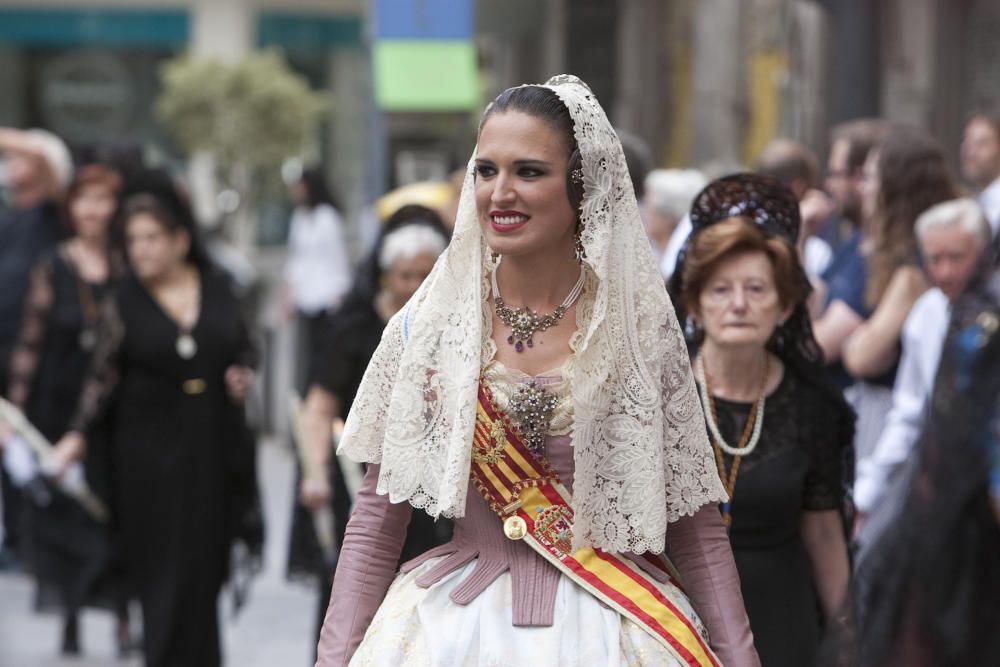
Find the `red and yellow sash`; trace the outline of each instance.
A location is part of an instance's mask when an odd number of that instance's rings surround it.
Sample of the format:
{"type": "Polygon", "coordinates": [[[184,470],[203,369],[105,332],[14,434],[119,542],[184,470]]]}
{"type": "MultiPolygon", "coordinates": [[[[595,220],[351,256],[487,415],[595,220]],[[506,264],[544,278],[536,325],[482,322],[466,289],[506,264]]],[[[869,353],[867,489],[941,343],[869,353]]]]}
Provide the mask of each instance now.
{"type": "Polygon", "coordinates": [[[704,667],[718,667],[719,663],[693,621],[670,598],[683,595],[673,574],[668,584],[660,583],[630,560],[619,555],[588,547],[573,552],[571,546],[573,513],[568,492],[545,460],[537,457],[526,446],[503,414],[495,408],[489,391],[481,381],[478,398],[477,416],[472,455],[472,480],[489,505],[504,521],[504,531],[509,539],[521,539],[568,577],[606,604],[639,625],[670,650],[686,665],[704,667]]]}

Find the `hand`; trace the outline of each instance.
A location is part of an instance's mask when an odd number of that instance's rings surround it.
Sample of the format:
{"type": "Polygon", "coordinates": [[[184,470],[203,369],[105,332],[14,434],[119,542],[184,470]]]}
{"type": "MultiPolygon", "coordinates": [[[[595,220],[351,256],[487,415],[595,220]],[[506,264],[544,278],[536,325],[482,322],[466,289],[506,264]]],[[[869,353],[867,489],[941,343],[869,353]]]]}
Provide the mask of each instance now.
{"type": "Polygon", "coordinates": [[[867,519],[867,513],[858,511],[855,516],[852,534],[852,539],[857,540],[858,537],[867,519]]]}
{"type": "Polygon", "coordinates": [[[228,367],[225,373],[225,381],[228,395],[237,403],[242,403],[245,399],[249,389],[255,378],[255,373],[253,369],[239,365],[235,365],[228,367]]]}
{"type": "Polygon", "coordinates": [[[2,452],[7,441],[15,432],[12,426],[5,421],[0,421],[0,452],[2,452]]]}
{"type": "Polygon", "coordinates": [[[329,502],[331,495],[331,489],[328,480],[324,477],[310,478],[312,477],[304,477],[300,485],[299,497],[302,504],[313,512],[329,502]]]}
{"type": "Polygon", "coordinates": [[[63,476],[71,465],[83,457],[87,445],[83,436],[80,432],[71,431],[67,433],[54,445],[52,462],[46,471],[49,476],[57,479],[63,476]]]}
{"type": "Polygon", "coordinates": [[[800,243],[819,232],[823,225],[837,209],[834,201],[826,194],[820,190],[813,188],[807,191],[799,203],[801,220],[800,243]]]}

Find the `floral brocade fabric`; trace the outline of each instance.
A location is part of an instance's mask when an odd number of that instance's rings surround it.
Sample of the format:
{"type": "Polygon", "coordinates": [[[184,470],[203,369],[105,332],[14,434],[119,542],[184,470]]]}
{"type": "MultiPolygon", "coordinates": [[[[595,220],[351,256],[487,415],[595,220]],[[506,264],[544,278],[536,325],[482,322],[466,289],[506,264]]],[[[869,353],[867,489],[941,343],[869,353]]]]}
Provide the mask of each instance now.
{"type": "MultiPolygon", "coordinates": [[[[588,277],[578,312],[570,388],[575,469],[574,508],[574,547],[593,546],[616,552],[662,552],[668,523],[726,497],[710,449],[684,341],[643,229],[620,142],[591,90],[577,78],[562,74],[545,84],[562,99],[574,121],[575,137],[581,154],[584,185],[581,219],[588,277]]],[[[478,225],[473,189],[472,156],[465,180],[451,243],[410,303],[391,320],[364,378],[347,422],[340,450],[356,460],[381,463],[378,490],[395,502],[406,501],[434,516],[462,517],[465,511],[478,385],[484,365],[491,359],[489,292],[490,253],[478,225]]]]}

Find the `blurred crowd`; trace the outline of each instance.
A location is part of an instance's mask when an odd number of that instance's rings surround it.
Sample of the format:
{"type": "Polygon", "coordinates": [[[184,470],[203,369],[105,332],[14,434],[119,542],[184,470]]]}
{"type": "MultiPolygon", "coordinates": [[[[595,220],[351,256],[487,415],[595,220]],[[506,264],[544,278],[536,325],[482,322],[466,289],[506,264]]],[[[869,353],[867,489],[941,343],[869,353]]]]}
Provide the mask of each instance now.
{"type": "MultiPolygon", "coordinates": [[[[173,175],[113,151],[74,156],[48,131],[1,128],[0,136],[7,200],[0,214],[0,365],[3,535],[0,569],[22,569],[37,581],[36,609],[63,615],[62,652],[80,653],[79,616],[93,606],[115,614],[121,654],[142,650],[148,665],[216,664],[221,660],[217,603],[224,581],[245,582],[259,566],[263,534],[253,432],[244,409],[259,366],[253,330],[244,320],[240,284],[204,239],[185,188],[173,175]],[[128,610],[134,599],[142,611],[141,636],[128,610]]],[[[925,131],[870,118],[832,127],[824,166],[814,150],[790,138],[774,139],[748,169],[777,178],[799,200],[798,254],[809,281],[803,326],[811,328],[836,395],[824,403],[854,414],[836,470],[846,498],[830,525],[801,525],[811,564],[806,584],[817,591],[830,660],[842,659],[843,645],[859,646],[866,664],[981,664],[998,641],[975,621],[995,602],[996,564],[977,560],[968,542],[998,545],[1000,473],[992,375],[992,335],[1000,324],[993,271],[1000,228],[1000,111],[970,114],[959,147],[946,147],[925,131]],[[947,660],[907,662],[927,631],[947,660]],[[938,626],[930,607],[958,615],[938,626]],[[914,588],[913,581],[938,577],[942,585],[914,588]],[[960,174],[953,173],[949,154],[960,155],[960,174]]],[[[293,416],[299,470],[291,535],[271,535],[289,542],[288,575],[315,580],[319,594],[315,633],[323,623],[339,546],[363,470],[335,456],[334,443],[386,323],[411,297],[448,244],[463,173],[437,190],[413,189],[382,207],[378,238],[352,263],[341,214],[322,169],[308,168],[285,175],[293,208],[276,322],[297,325],[295,388],[304,398],[293,416]]],[[[621,135],[648,239],[666,285],[684,261],[702,251],[689,245],[692,203],[707,183],[746,166],[654,170],[649,149],[626,133],[621,135]]],[[[402,561],[448,540],[450,527],[416,513],[402,561]]],[[[679,308],[682,325],[693,338],[713,332],[679,308]]]]}

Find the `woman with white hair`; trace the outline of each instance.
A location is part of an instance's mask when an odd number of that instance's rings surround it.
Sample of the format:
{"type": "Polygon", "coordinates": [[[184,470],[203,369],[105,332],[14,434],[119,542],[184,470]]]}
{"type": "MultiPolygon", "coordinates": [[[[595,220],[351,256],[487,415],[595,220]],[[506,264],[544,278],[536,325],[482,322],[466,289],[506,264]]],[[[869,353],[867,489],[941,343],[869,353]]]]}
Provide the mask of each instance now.
{"type": "MultiPolygon", "coordinates": [[[[318,579],[319,599],[316,639],[328,604],[335,563],[326,563],[320,553],[310,517],[311,512],[328,505],[333,513],[335,545],[339,548],[349,516],[351,499],[346,491],[345,472],[332,452],[333,422],[341,422],[347,416],[369,361],[389,320],[409,299],[429,273],[447,243],[445,227],[437,213],[423,206],[407,204],[390,218],[365,265],[361,267],[353,292],[334,320],[331,331],[320,347],[324,354],[315,368],[304,404],[305,443],[311,452],[317,473],[304,475],[299,484],[299,498],[294,514],[287,572],[291,577],[314,576],[318,579]]],[[[437,524],[419,517],[411,525],[405,554],[414,556],[447,540],[447,521],[437,524]]]]}

